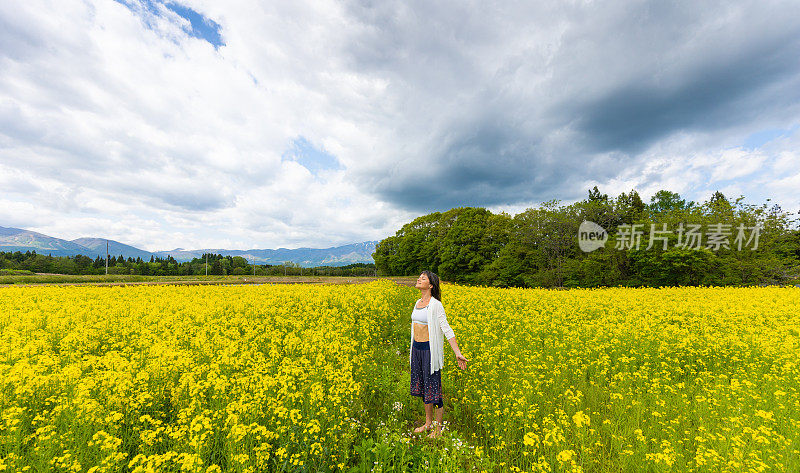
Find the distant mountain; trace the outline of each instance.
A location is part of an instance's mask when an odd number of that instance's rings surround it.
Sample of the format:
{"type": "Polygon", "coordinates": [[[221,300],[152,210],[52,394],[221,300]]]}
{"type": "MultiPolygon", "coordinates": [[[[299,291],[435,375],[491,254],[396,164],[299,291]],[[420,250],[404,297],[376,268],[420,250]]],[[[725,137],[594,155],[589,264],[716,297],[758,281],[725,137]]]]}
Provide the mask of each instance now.
{"type": "Polygon", "coordinates": [[[72,256],[78,254],[87,254],[89,250],[85,247],[77,243],[49,236],[36,232],[15,228],[9,228],[0,226],[0,251],[12,252],[17,251],[25,252],[28,251],[35,251],[40,254],[50,254],[54,256],[72,256]]]}
{"type": "Polygon", "coordinates": [[[194,258],[201,258],[204,253],[211,253],[234,256],[241,256],[251,262],[277,265],[289,261],[308,267],[327,265],[332,266],[341,266],[356,263],[374,263],[372,256],[378,241],[369,241],[321,249],[316,248],[231,250],[223,249],[206,249],[188,250],[177,248],[173,250],[150,252],[112,240],[88,237],[80,238],[69,241],[22,229],[0,227],[0,251],[11,252],[35,251],[39,254],[50,254],[54,256],[73,256],[79,254],[93,258],[98,256],[105,258],[107,241],[109,248],[109,255],[138,258],[149,260],[151,256],[164,258],[169,255],[179,262],[190,261],[194,258]]]}
{"type": "Polygon", "coordinates": [[[122,255],[126,258],[131,257],[135,258],[140,257],[149,260],[154,253],[139,249],[113,240],[109,240],[98,238],[92,238],[85,237],[76,239],[70,241],[89,249],[92,253],[92,258],[96,254],[104,258],[106,251],[106,244],[108,241],[108,253],[115,256],[122,255]]]}
{"type": "Polygon", "coordinates": [[[310,267],[326,265],[331,266],[341,266],[356,263],[374,263],[372,256],[378,240],[321,249],[311,248],[285,249],[287,248],[272,249],[229,250],[225,249],[207,249],[189,250],[179,249],[155,252],[156,256],[165,257],[169,254],[178,261],[189,261],[195,258],[201,258],[205,252],[218,254],[243,257],[249,261],[254,261],[258,264],[271,264],[276,265],[291,261],[305,267],[310,267]]]}

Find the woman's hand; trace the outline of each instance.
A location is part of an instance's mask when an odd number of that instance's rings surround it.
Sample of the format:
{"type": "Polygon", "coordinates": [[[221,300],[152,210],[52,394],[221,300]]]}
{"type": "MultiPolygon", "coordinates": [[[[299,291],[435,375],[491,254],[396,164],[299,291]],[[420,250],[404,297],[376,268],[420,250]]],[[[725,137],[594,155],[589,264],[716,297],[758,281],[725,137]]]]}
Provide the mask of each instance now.
{"type": "Polygon", "coordinates": [[[462,353],[461,355],[460,353],[456,355],[458,367],[463,370],[466,369],[466,364],[469,360],[465,358],[462,353]]]}

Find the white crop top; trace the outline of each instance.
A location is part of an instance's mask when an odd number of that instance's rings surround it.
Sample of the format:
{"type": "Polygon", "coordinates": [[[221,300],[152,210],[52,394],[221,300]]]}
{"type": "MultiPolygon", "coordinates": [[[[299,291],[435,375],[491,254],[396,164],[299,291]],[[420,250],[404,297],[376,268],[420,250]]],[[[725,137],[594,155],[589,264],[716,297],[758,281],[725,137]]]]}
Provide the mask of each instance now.
{"type": "Polygon", "coordinates": [[[414,310],[412,313],[412,322],[419,323],[417,324],[427,325],[427,315],[426,310],[429,307],[427,306],[423,308],[417,308],[416,305],[414,310]]]}

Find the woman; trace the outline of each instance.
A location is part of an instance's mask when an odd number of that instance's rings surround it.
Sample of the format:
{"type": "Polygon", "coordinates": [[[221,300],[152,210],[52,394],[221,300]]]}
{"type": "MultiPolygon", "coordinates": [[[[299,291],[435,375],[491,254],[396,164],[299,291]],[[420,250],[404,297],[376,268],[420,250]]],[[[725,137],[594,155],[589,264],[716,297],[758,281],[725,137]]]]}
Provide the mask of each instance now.
{"type": "Polygon", "coordinates": [[[452,330],[448,324],[441,300],[439,277],[426,269],[420,275],[414,287],[420,289],[421,296],[416,303],[412,315],[412,329],[410,354],[411,380],[411,395],[422,397],[425,407],[426,420],[425,424],[415,429],[414,433],[421,433],[431,428],[433,417],[433,406],[437,406],[434,425],[436,429],[427,436],[433,438],[440,436],[443,413],[443,404],[441,382],[441,369],[444,365],[443,354],[443,337],[447,339],[456,357],[460,369],[466,369],[467,360],[461,353],[452,330]]]}

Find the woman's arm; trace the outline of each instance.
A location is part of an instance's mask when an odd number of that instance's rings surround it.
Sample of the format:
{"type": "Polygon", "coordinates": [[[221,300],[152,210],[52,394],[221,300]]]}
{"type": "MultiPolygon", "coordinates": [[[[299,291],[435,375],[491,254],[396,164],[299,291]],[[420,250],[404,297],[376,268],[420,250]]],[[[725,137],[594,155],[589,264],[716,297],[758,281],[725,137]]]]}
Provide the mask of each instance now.
{"type": "Polygon", "coordinates": [[[451,347],[457,358],[461,355],[461,353],[455,336],[451,337],[453,338],[448,339],[448,341],[451,347]]]}

